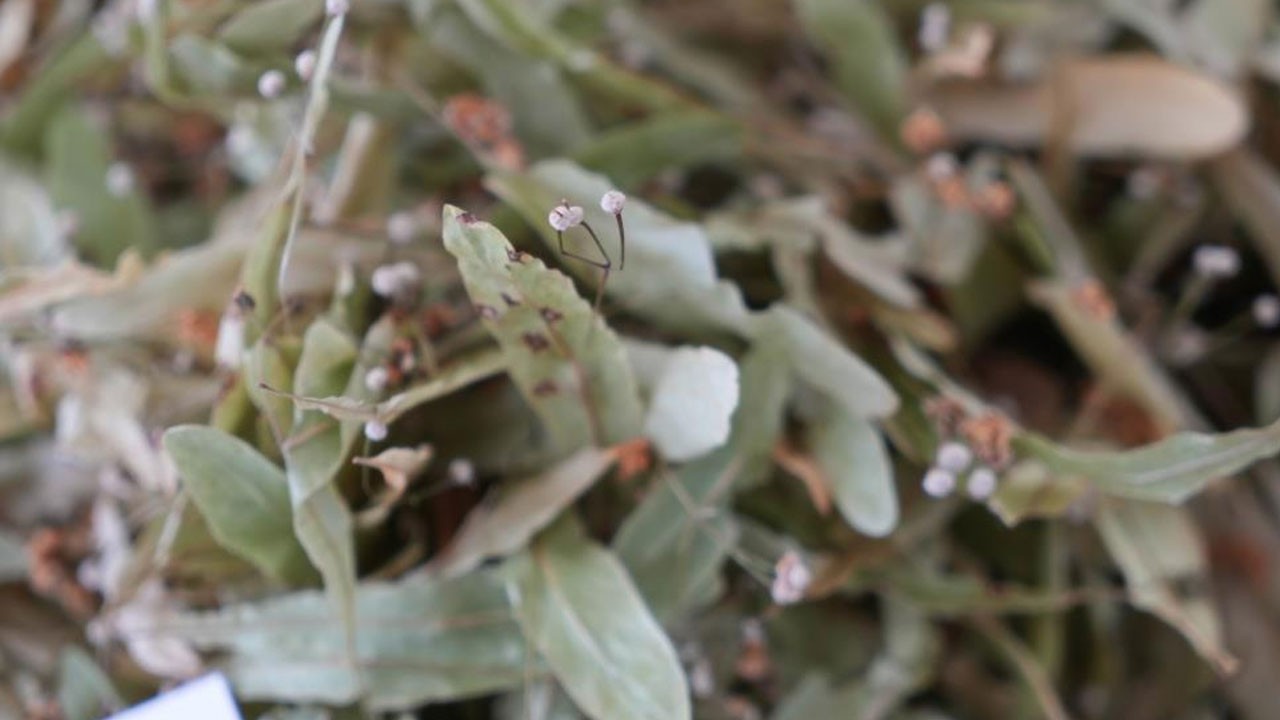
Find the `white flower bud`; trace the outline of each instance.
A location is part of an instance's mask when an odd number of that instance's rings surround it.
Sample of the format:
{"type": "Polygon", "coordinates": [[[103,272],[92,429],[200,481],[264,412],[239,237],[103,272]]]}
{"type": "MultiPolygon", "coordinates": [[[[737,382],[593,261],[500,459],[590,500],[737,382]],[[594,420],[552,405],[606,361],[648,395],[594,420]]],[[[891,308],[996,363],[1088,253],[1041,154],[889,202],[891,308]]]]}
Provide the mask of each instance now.
{"type": "Polygon", "coordinates": [[[326,0],[326,11],[329,16],[344,15],[350,10],[349,0],[326,0]]]}
{"type": "Polygon", "coordinates": [[[989,467],[978,467],[968,476],[966,491],[970,498],[979,502],[985,501],[994,494],[998,481],[997,474],[989,467]]]}
{"type": "Polygon", "coordinates": [[[936,498],[942,498],[951,494],[956,487],[956,476],[950,472],[936,467],[930,469],[925,475],[922,481],[922,488],[927,495],[936,498]]]}
{"type": "Polygon", "coordinates": [[[383,297],[394,297],[412,289],[419,282],[420,276],[416,265],[407,261],[381,266],[375,269],[371,277],[371,287],[376,294],[383,297]]]}
{"type": "Polygon", "coordinates": [[[918,32],[918,41],[922,50],[931,53],[941,51],[947,44],[950,32],[951,14],[947,5],[942,2],[933,2],[924,8],[921,14],[921,20],[918,32]]]}
{"type": "Polygon", "coordinates": [[[1254,299],[1251,309],[1253,318],[1257,325],[1266,329],[1272,329],[1280,325],[1280,298],[1273,294],[1263,294],[1254,299]]]}
{"type": "Polygon", "coordinates": [[[955,156],[949,152],[935,153],[927,159],[925,169],[926,173],[931,180],[938,181],[948,180],[956,175],[959,170],[959,165],[955,156]]]}
{"type": "Polygon", "coordinates": [[[365,375],[364,382],[367,389],[372,392],[379,393],[385,389],[389,380],[389,371],[383,366],[379,365],[369,369],[365,375]]]}
{"type": "Polygon", "coordinates": [[[812,574],[799,555],[792,551],[787,551],[779,559],[775,567],[775,575],[771,590],[771,594],[774,602],[780,605],[792,604],[800,601],[812,579],[812,574]]]}
{"type": "Polygon", "coordinates": [[[240,367],[243,359],[244,345],[245,313],[232,304],[224,313],[220,321],[214,352],[214,360],[218,367],[234,370],[240,367]]]}
{"type": "Polygon", "coordinates": [[[474,484],[476,473],[474,464],[470,460],[463,458],[456,458],[449,462],[447,469],[447,474],[451,483],[458,486],[470,486],[474,484]]]}
{"type": "Polygon", "coordinates": [[[317,55],[315,51],[311,49],[305,49],[296,56],[294,64],[295,70],[300,79],[305,81],[309,81],[315,69],[317,62],[317,55]]]}
{"type": "Polygon", "coordinates": [[[570,206],[565,201],[551,210],[548,216],[548,222],[556,231],[563,232],[582,223],[584,216],[584,210],[579,206],[570,206]]]}
{"type": "Polygon", "coordinates": [[[386,424],[375,420],[366,422],[364,426],[364,433],[367,439],[374,442],[379,442],[386,439],[389,433],[389,429],[386,424]]]}
{"type": "Polygon", "coordinates": [[[109,166],[105,180],[108,192],[114,197],[121,198],[131,194],[135,190],[136,181],[132,168],[125,162],[115,162],[109,166]]]}
{"type": "Polygon", "coordinates": [[[951,441],[944,443],[938,448],[935,460],[935,465],[943,470],[957,474],[966,470],[972,461],[974,455],[968,446],[960,442],[951,441]]]}
{"type": "Polygon", "coordinates": [[[620,214],[623,210],[627,200],[627,196],[618,190],[610,190],[601,197],[600,206],[605,212],[615,215],[620,214]]]}
{"type": "Polygon", "coordinates": [[[257,90],[262,97],[268,99],[273,99],[279,97],[286,85],[287,80],[282,72],[278,70],[273,69],[265,72],[259,77],[257,84],[257,90]]]}
{"type": "Polygon", "coordinates": [[[409,211],[400,211],[392,214],[387,221],[386,230],[388,237],[393,243],[401,245],[410,243],[417,236],[419,228],[417,218],[409,211]]]}
{"type": "Polygon", "coordinates": [[[1205,278],[1216,279],[1229,278],[1234,276],[1239,272],[1241,261],[1238,252],[1230,247],[1218,245],[1203,245],[1197,248],[1193,256],[1193,265],[1196,273],[1205,278]]]}

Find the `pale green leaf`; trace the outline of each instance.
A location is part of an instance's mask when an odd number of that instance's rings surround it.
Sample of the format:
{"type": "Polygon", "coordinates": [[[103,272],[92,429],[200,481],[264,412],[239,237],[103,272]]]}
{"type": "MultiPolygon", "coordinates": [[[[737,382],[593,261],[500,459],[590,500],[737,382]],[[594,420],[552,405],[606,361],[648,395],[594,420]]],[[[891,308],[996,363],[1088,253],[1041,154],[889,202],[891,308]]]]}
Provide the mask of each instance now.
{"type": "Polygon", "coordinates": [[[468,294],[503,351],[511,377],[540,417],[558,449],[617,443],[640,434],[641,408],[636,384],[617,336],[579,295],[568,278],[527,254],[518,253],[497,229],[450,205],[444,213],[444,245],[457,259],[468,294]]]}
{"type": "Polygon", "coordinates": [[[1184,432],[1140,448],[1122,451],[1093,451],[1068,448],[1031,434],[1024,434],[1015,441],[1018,454],[1037,458],[1055,474],[1085,479],[1109,494],[1130,498],[1178,504],[1197,493],[1213,480],[1228,477],[1245,469],[1256,462],[1280,454],[1280,422],[1268,426],[1215,434],[1184,432]]]}
{"type": "Polygon", "coordinates": [[[501,586],[492,573],[479,572],[446,582],[414,580],[393,584],[364,584],[356,595],[356,618],[360,628],[354,665],[346,658],[347,637],[331,603],[319,592],[301,592],[256,603],[232,605],[210,612],[151,618],[148,629],[157,636],[184,640],[222,655],[218,663],[241,699],[343,705],[362,700],[373,710],[409,709],[425,703],[463,699],[521,685],[528,673],[543,673],[537,662],[532,662],[501,586]]]}
{"type": "Polygon", "coordinates": [[[528,639],[537,648],[578,707],[595,720],[687,720],[691,714],[685,677],[671,642],[649,612],[621,563],[607,550],[586,539],[573,521],[566,518],[536,539],[527,552],[512,559],[506,568],[508,590],[517,620],[528,639]]]}
{"type": "Polygon", "coordinates": [[[0,162],[0,269],[9,270],[24,267],[52,266],[70,257],[71,249],[61,232],[58,217],[51,198],[44,188],[16,167],[0,162]]]}
{"type": "Polygon", "coordinates": [[[1229,675],[1239,662],[1223,647],[1222,629],[1212,598],[1202,590],[1208,581],[1208,563],[1201,534],[1185,509],[1156,504],[1125,500],[1114,500],[1104,503],[1097,517],[1097,527],[1110,553],[1124,574],[1132,603],[1155,614],[1180,631],[1197,651],[1221,673],[1229,675]]]}
{"type": "Polygon", "coordinates": [[[536,476],[507,481],[469,514],[449,545],[428,564],[428,572],[448,577],[464,574],[488,559],[506,556],[523,548],[536,533],[549,524],[602,476],[614,462],[614,452],[587,447],[536,476]]]}
{"type": "Polygon", "coordinates": [[[880,3],[869,0],[795,0],[797,14],[806,33],[829,60],[839,88],[874,124],[883,137],[896,140],[900,123],[907,110],[907,62],[890,19],[880,3]]]}
{"type": "Polygon", "coordinates": [[[163,435],[164,448],[174,462],[186,487],[219,544],[252,563],[269,576],[287,583],[296,584],[314,578],[314,573],[294,533],[288,486],[283,472],[246,442],[212,427],[187,425],[172,428],[163,435]]]}
{"type": "Polygon", "coordinates": [[[879,537],[889,534],[897,525],[899,512],[892,467],[881,435],[869,420],[849,414],[842,406],[830,404],[826,414],[810,425],[808,436],[811,450],[829,486],[841,516],[855,528],[869,535],[879,537]]]}
{"type": "Polygon", "coordinates": [[[317,0],[262,0],[247,5],[219,28],[219,38],[226,46],[243,53],[262,53],[270,51],[286,51],[293,47],[311,27],[315,25],[324,12],[324,3],[317,0]]]}
{"type": "Polygon", "coordinates": [[[62,651],[60,658],[57,697],[63,720],[98,720],[124,707],[124,701],[106,673],[84,650],[73,646],[62,651]]]}

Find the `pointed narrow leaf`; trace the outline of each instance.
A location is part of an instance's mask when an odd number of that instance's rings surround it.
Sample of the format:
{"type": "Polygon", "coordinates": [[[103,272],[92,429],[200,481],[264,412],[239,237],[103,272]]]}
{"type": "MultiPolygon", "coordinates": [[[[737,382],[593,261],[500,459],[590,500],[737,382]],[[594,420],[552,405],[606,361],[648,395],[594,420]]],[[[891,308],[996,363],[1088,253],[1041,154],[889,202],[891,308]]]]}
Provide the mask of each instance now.
{"type": "Polygon", "coordinates": [[[551,522],[607,471],[614,461],[614,452],[587,447],[535,477],[507,482],[470,513],[450,545],[437,556],[428,567],[431,572],[447,577],[464,574],[487,559],[508,555],[524,547],[532,536],[551,522]]]}
{"type": "Polygon", "coordinates": [[[530,642],[538,649],[575,703],[594,720],[687,720],[692,717],[683,670],[670,641],[645,606],[621,563],[609,552],[584,537],[573,521],[566,518],[539,537],[525,553],[510,560],[507,586],[517,620],[530,642]]]}
{"type": "Polygon", "coordinates": [[[1237,473],[1258,461],[1280,454],[1280,422],[1260,428],[1245,429],[1219,434],[1181,433],[1140,448],[1124,451],[1091,451],[1070,449],[1034,435],[1024,435],[1017,441],[1019,452],[1037,457],[1056,474],[1085,478],[1112,495],[1170,503],[1181,503],[1204,488],[1211,481],[1237,473]]]}

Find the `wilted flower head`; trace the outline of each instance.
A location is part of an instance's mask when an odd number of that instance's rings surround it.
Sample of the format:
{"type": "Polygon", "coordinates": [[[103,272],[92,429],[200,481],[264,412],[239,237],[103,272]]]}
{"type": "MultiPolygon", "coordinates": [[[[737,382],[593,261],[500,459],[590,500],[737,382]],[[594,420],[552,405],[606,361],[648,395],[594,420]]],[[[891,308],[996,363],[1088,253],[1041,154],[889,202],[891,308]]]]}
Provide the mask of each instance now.
{"type": "Polygon", "coordinates": [[[283,91],[287,81],[284,75],[280,70],[272,69],[263,73],[259,78],[257,84],[258,93],[264,98],[271,99],[278,98],[283,91]]]}
{"type": "Polygon", "coordinates": [[[1239,272],[1241,260],[1238,252],[1230,247],[1219,245],[1203,245],[1197,248],[1193,256],[1193,265],[1196,273],[1203,277],[1213,279],[1231,278],[1239,272]]]}
{"type": "Polygon", "coordinates": [[[922,488],[927,495],[937,498],[946,497],[952,493],[956,485],[956,476],[951,472],[935,467],[927,471],[922,481],[922,488]]]}
{"type": "Polygon", "coordinates": [[[560,204],[553,208],[548,215],[548,223],[559,232],[563,232],[582,223],[584,216],[583,208],[579,206],[570,206],[566,200],[562,200],[560,204]]]}
{"type": "Polygon", "coordinates": [[[796,603],[802,599],[812,579],[812,574],[800,556],[792,551],[786,551],[775,564],[775,574],[771,592],[774,602],[780,605],[786,605],[796,603]]]}
{"type": "Polygon", "coordinates": [[[605,212],[615,215],[620,214],[623,210],[627,200],[627,195],[615,189],[607,192],[601,197],[600,206],[605,212]]]}

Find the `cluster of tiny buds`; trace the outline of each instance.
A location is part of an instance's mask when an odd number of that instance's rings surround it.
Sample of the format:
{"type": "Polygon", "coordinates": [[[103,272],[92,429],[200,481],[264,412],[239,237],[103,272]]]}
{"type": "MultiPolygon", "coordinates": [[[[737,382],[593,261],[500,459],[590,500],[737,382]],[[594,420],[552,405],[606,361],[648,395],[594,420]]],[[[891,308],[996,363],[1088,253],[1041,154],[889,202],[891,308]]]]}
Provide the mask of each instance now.
{"type": "Polygon", "coordinates": [[[983,465],[973,467],[974,455],[969,446],[957,441],[948,441],[939,446],[934,464],[926,473],[922,481],[922,488],[927,495],[937,498],[949,496],[957,487],[960,477],[968,473],[965,489],[969,497],[975,501],[981,502],[990,498],[997,488],[998,480],[995,470],[983,465]]]}
{"type": "Polygon", "coordinates": [[[1233,277],[1239,272],[1241,265],[1241,260],[1238,252],[1231,247],[1219,245],[1203,245],[1197,248],[1193,256],[1193,266],[1196,273],[1200,276],[1207,279],[1224,279],[1233,277]]]}
{"type": "Polygon", "coordinates": [[[380,442],[386,439],[389,433],[389,428],[385,423],[375,420],[370,420],[364,424],[364,433],[367,439],[373,442],[380,442]]]}

